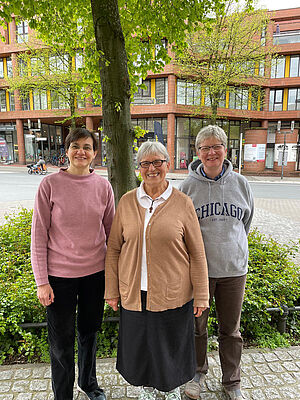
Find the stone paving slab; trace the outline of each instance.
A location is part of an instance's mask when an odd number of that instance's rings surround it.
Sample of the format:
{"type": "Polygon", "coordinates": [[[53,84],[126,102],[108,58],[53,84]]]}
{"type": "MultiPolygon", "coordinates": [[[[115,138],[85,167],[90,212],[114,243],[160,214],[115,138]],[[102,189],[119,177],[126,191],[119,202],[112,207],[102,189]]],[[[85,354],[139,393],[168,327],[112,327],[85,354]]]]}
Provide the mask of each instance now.
{"type": "MultiPolygon", "coordinates": [[[[259,400],[280,399],[278,400],[300,399],[300,346],[273,350],[255,349],[245,349],[242,358],[242,388],[246,399],[259,400]]],[[[51,389],[51,376],[49,364],[26,364],[22,365],[0,366],[0,400],[53,400],[53,395],[51,389]]],[[[129,385],[115,369],[115,359],[98,359],[96,368],[99,385],[105,389],[108,400],[135,399],[138,395],[139,388],[129,385]]],[[[205,383],[202,389],[200,400],[226,400],[220,381],[221,373],[218,352],[209,352],[209,361],[210,369],[205,383]]],[[[74,388],[74,400],[82,400],[86,398],[74,388]]],[[[163,398],[163,394],[159,393],[159,398],[163,398]]]]}

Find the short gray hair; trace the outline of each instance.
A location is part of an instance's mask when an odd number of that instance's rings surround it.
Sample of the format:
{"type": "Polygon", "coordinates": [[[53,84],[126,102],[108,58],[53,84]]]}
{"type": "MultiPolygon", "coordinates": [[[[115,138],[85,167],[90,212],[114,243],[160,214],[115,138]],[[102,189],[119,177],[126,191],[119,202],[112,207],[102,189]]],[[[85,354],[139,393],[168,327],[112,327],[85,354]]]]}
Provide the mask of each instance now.
{"type": "Polygon", "coordinates": [[[139,148],[137,155],[137,163],[139,164],[140,162],[143,158],[144,157],[148,155],[156,155],[161,154],[169,163],[170,158],[168,153],[165,147],[162,143],[159,142],[145,141],[139,148]]]}
{"type": "Polygon", "coordinates": [[[205,140],[209,138],[214,137],[220,140],[223,145],[224,145],[225,149],[227,148],[227,136],[223,129],[220,127],[216,125],[208,125],[200,130],[196,137],[195,144],[196,151],[200,150],[199,149],[200,144],[205,140]]]}

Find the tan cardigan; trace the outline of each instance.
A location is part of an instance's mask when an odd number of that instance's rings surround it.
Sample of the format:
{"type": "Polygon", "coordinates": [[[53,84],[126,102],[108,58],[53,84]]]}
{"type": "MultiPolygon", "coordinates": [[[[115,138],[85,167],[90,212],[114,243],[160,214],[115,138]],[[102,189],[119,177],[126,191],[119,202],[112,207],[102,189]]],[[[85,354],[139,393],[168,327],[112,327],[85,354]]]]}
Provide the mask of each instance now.
{"type": "MultiPolygon", "coordinates": [[[[147,303],[146,308],[150,311],[162,311],[179,307],[194,298],[194,306],[201,307],[208,307],[209,303],[208,278],[207,266],[203,241],[198,220],[191,199],[183,193],[173,188],[171,196],[162,204],[157,207],[152,216],[146,230],[147,268],[148,280],[147,303]]],[[[105,299],[121,298],[122,307],[128,310],[141,311],[141,297],[140,293],[141,281],[141,263],[145,209],[140,206],[137,200],[136,188],[123,196],[120,200],[112,226],[108,242],[105,271],[105,299]]]]}

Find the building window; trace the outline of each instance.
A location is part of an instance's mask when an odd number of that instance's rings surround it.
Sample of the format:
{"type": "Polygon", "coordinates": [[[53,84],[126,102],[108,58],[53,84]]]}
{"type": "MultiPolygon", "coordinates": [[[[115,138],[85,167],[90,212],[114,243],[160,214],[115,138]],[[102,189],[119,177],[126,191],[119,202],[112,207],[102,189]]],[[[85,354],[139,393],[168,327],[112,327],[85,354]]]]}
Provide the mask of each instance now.
{"type": "Polygon", "coordinates": [[[273,34],[273,44],[278,45],[293,43],[299,43],[300,41],[300,30],[297,30],[293,31],[288,31],[276,33],[273,34]]]}
{"type": "Polygon", "coordinates": [[[285,73],[285,57],[279,57],[281,58],[274,59],[272,60],[271,73],[271,78],[283,78],[285,73]]]}
{"type": "Polygon", "coordinates": [[[84,93],[80,94],[82,95],[77,95],[76,99],[77,103],[77,108],[85,108],[85,104],[84,93]]]}
{"type": "Polygon", "coordinates": [[[26,21],[22,21],[18,23],[17,28],[17,43],[23,43],[28,41],[28,22],[26,21]]]}
{"type": "Polygon", "coordinates": [[[23,59],[19,59],[18,62],[18,72],[19,76],[23,77],[28,75],[28,71],[27,64],[23,59]]]}
{"type": "Polygon", "coordinates": [[[14,93],[10,92],[9,93],[9,99],[10,111],[15,111],[15,104],[14,93]]]}
{"type": "Polygon", "coordinates": [[[263,109],[263,92],[260,88],[252,87],[251,90],[251,110],[258,111],[262,111],[263,109]]]}
{"type": "Polygon", "coordinates": [[[69,58],[67,54],[60,56],[55,55],[49,57],[49,70],[50,74],[53,74],[59,72],[63,72],[61,71],[67,72],[69,68],[69,58]]]}
{"type": "Polygon", "coordinates": [[[83,54],[81,52],[77,52],[75,56],[75,69],[78,70],[80,68],[82,68],[84,63],[83,58],[83,54]]]}
{"type": "Polygon", "coordinates": [[[46,73],[46,69],[45,67],[46,65],[46,61],[44,57],[39,58],[37,57],[32,57],[30,61],[31,65],[31,75],[34,76],[40,76],[45,74],[46,73]]]}
{"type": "Polygon", "coordinates": [[[7,57],[6,61],[7,67],[7,75],[9,78],[13,77],[13,73],[12,60],[10,57],[7,57]]]}
{"type": "Polygon", "coordinates": [[[300,76],[299,71],[299,55],[295,55],[290,57],[290,69],[289,76],[292,77],[296,77],[300,76]]]}
{"type": "Polygon", "coordinates": [[[63,93],[59,93],[56,91],[51,91],[51,109],[63,109],[67,108],[67,93],[65,96],[63,93]]]}
{"type": "Polygon", "coordinates": [[[166,78],[157,78],[159,79],[155,79],[155,94],[156,104],[167,104],[168,102],[168,79],[166,78]]]}
{"type": "Polygon", "coordinates": [[[283,89],[276,89],[274,90],[270,90],[269,109],[269,111],[282,111],[283,105],[283,89]]]}
{"type": "Polygon", "coordinates": [[[197,83],[190,82],[184,81],[186,80],[177,79],[177,104],[192,105],[200,105],[201,103],[201,85],[197,83]]]}
{"type": "Polygon", "coordinates": [[[288,90],[288,110],[300,110],[300,88],[294,88],[288,90]]]}
{"type": "Polygon", "coordinates": [[[248,108],[248,95],[249,89],[247,88],[231,88],[229,94],[229,108],[232,109],[236,109],[247,110],[248,108]]]}
{"type": "Polygon", "coordinates": [[[0,79],[3,79],[4,77],[4,65],[3,58],[0,58],[0,79]]]}
{"type": "Polygon", "coordinates": [[[134,99],[133,103],[137,105],[154,104],[154,100],[155,99],[151,98],[151,80],[143,80],[142,83],[145,88],[143,88],[139,86],[138,89],[138,93],[137,91],[134,95],[134,99]]]}
{"type": "Polygon", "coordinates": [[[39,91],[34,91],[33,94],[33,106],[34,110],[42,110],[47,109],[47,92],[45,91],[37,92],[39,91]]]}
{"type": "Polygon", "coordinates": [[[24,98],[23,95],[21,99],[22,105],[22,110],[26,111],[30,110],[30,103],[29,96],[25,96],[24,98]]]}
{"type": "Polygon", "coordinates": [[[144,80],[143,79],[142,84],[147,87],[145,88],[138,87],[137,97],[151,97],[151,80],[144,80]]]}
{"type": "Polygon", "coordinates": [[[0,112],[5,112],[7,111],[6,96],[6,91],[4,90],[0,90],[0,112]]]}

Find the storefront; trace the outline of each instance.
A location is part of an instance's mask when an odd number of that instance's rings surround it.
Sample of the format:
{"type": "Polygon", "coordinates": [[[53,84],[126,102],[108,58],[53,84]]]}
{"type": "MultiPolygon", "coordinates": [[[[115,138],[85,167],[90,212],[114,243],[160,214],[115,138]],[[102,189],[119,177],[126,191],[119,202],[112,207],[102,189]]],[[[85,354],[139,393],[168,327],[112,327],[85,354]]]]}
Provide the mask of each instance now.
{"type": "Polygon", "coordinates": [[[13,163],[18,161],[18,153],[17,138],[15,125],[11,124],[5,124],[1,123],[0,126],[0,162],[5,164],[9,163],[13,163]]]}
{"type": "Polygon", "coordinates": [[[34,162],[41,156],[47,160],[52,157],[57,156],[61,153],[62,143],[62,127],[60,126],[46,124],[35,122],[31,122],[30,126],[29,128],[28,123],[24,123],[25,158],[27,163],[34,162]]]}
{"type": "MultiPolygon", "coordinates": [[[[205,119],[176,117],[176,147],[175,152],[176,156],[175,165],[175,169],[187,169],[190,162],[198,158],[195,149],[195,140],[200,129],[210,124],[209,120],[205,119]]],[[[216,124],[223,128],[228,138],[227,158],[232,162],[234,167],[238,167],[240,147],[240,135],[249,124],[236,120],[217,120],[216,124]]],[[[259,121],[254,124],[259,125],[259,121]]]]}

